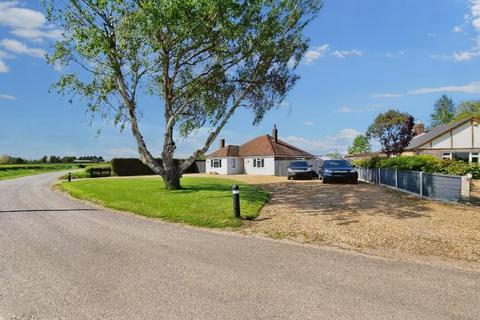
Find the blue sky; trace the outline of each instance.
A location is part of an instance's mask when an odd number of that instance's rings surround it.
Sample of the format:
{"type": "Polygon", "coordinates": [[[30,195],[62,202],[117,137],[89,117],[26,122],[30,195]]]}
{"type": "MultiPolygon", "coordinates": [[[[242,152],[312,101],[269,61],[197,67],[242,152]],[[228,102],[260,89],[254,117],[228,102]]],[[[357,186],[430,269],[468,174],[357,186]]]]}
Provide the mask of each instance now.
{"type": "MultiPolygon", "coordinates": [[[[320,16],[306,29],[312,46],[297,69],[301,79],[282,105],[268,114],[259,126],[251,126],[252,115],[243,110],[234,116],[221,135],[230,144],[239,144],[258,135],[270,132],[273,124],[277,124],[280,137],[315,154],[322,154],[335,150],[343,152],[357,134],[364,132],[377,114],[392,108],[411,113],[415,118],[428,124],[435,100],[445,92],[457,102],[469,99],[478,99],[480,92],[480,0],[326,0],[320,16]]],[[[81,100],[69,105],[68,99],[48,92],[49,85],[57,79],[60,72],[47,65],[43,57],[61,31],[45,21],[39,1],[0,1],[0,153],[32,158],[53,154],[64,155],[98,154],[108,158],[119,156],[136,156],[135,143],[128,130],[123,133],[109,123],[86,114],[81,100]]],[[[140,99],[146,114],[140,123],[147,141],[155,155],[161,150],[162,120],[158,117],[160,104],[154,99],[140,99]]],[[[208,129],[178,143],[178,156],[185,156],[201,144],[208,129]]]]}

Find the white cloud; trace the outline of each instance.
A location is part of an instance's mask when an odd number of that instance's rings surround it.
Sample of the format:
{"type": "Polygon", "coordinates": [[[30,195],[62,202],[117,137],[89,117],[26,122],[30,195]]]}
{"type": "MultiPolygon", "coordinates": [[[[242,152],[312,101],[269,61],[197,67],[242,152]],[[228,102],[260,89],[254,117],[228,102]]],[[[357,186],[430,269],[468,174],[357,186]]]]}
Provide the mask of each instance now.
{"type": "Polygon", "coordinates": [[[4,94],[0,94],[0,100],[16,100],[16,97],[11,95],[4,94]]]}
{"type": "Polygon", "coordinates": [[[337,111],[341,113],[349,113],[353,112],[353,109],[349,107],[342,107],[337,110],[337,111]]]}
{"type": "Polygon", "coordinates": [[[383,105],[373,105],[363,108],[353,108],[345,106],[338,109],[337,112],[342,113],[358,113],[369,112],[377,110],[383,107],[383,105]]]}
{"type": "Polygon", "coordinates": [[[377,94],[372,94],[372,97],[375,98],[396,98],[404,96],[402,95],[404,94],[392,93],[375,93],[377,94]]]}
{"type": "MultiPolygon", "coordinates": [[[[458,62],[462,62],[471,60],[476,57],[480,56],[480,0],[470,0],[470,14],[465,14],[464,19],[464,23],[465,27],[470,22],[477,34],[475,41],[475,45],[471,49],[462,51],[456,52],[450,55],[438,55],[438,54],[430,56],[433,58],[447,58],[452,59],[458,62]]],[[[464,27],[460,26],[455,26],[453,29],[454,32],[463,32],[464,27]]]]}
{"type": "Polygon", "coordinates": [[[348,56],[363,56],[364,52],[359,50],[353,49],[354,50],[349,50],[335,51],[332,53],[335,57],[340,58],[344,58],[348,56]]]}
{"type": "Polygon", "coordinates": [[[305,121],[304,124],[306,126],[313,126],[314,124],[314,122],[309,121],[305,121]]]}
{"type": "Polygon", "coordinates": [[[480,55],[480,52],[472,51],[466,51],[462,52],[454,53],[453,56],[454,60],[459,61],[465,61],[470,60],[475,57],[479,55],[480,55]]]}
{"type": "Polygon", "coordinates": [[[385,53],[380,55],[380,56],[388,58],[395,58],[399,57],[404,56],[406,52],[402,50],[402,51],[395,52],[391,52],[389,51],[385,53]]]}
{"type": "Polygon", "coordinates": [[[354,138],[361,133],[354,129],[347,128],[341,130],[337,133],[333,135],[330,135],[316,139],[307,139],[302,137],[294,136],[282,137],[282,141],[283,140],[294,145],[298,147],[306,150],[315,154],[325,154],[332,151],[338,151],[345,154],[347,151],[347,149],[351,144],[354,138]]]}
{"type": "Polygon", "coordinates": [[[454,32],[458,33],[463,32],[463,28],[460,26],[453,26],[455,27],[451,30],[454,32]]]}
{"type": "Polygon", "coordinates": [[[8,1],[0,4],[0,25],[4,26],[10,29],[10,33],[19,37],[36,41],[41,41],[45,38],[52,39],[57,39],[61,38],[61,30],[58,29],[51,25],[48,25],[45,17],[41,12],[26,8],[20,7],[19,1],[8,1]]]}
{"type": "Polygon", "coordinates": [[[476,94],[480,93],[480,82],[472,82],[465,85],[452,85],[436,87],[427,87],[411,90],[404,94],[389,94],[391,93],[383,94],[375,94],[371,97],[378,98],[390,98],[401,97],[407,95],[419,95],[435,93],[459,93],[476,94]]]}
{"type": "Polygon", "coordinates": [[[38,48],[30,48],[25,45],[25,44],[18,41],[14,39],[4,39],[0,41],[0,45],[2,46],[9,51],[13,53],[20,54],[24,54],[29,55],[35,57],[43,58],[45,56],[46,52],[45,50],[38,48]]]}
{"type": "Polygon", "coordinates": [[[307,64],[311,64],[317,60],[318,59],[324,56],[328,51],[330,46],[329,44],[325,44],[315,48],[307,50],[305,54],[305,63],[307,64]]]}
{"type": "Polygon", "coordinates": [[[453,93],[480,93],[480,82],[473,82],[471,83],[466,85],[460,86],[456,86],[454,85],[450,86],[423,88],[418,89],[408,92],[409,95],[415,95],[435,93],[444,93],[448,92],[453,93]]]}
{"type": "Polygon", "coordinates": [[[9,72],[9,69],[5,62],[3,61],[4,59],[9,57],[9,55],[5,52],[0,50],[0,73],[5,73],[9,72]]]}
{"type": "MultiPolygon", "coordinates": [[[[337,58],[345,58],[349,56],[363,56],[365,52],[360,50],[355,49],[349,50],[336,50],[330,53],[331,47],[329,44],[325,44],[306,51],[304,58],[304,63],[308,65],[313,64],[317,60],[321,58],[326,56],[327,54],[333,56],[337,58]]],[[[295,65],[295,61],[289,61],[289,67],[293,67],[295,65]]]]}

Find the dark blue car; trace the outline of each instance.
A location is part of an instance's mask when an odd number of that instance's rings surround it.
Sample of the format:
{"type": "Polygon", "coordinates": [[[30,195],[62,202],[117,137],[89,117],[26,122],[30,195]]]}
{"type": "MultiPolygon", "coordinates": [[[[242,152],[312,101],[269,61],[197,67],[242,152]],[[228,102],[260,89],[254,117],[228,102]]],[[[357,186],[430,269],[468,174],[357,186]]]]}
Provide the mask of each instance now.
{"type": "Polygon", "coordinates": [[[288,180],[297,179],[312,179],[318,176],[314,170],[312,169],[312,165],[310,165],[307,161],[303,160],[297,160],[290,162],[287,173],[287,178],[288,180]]]}
{"type": "Polygon", "coordinates": [[[325,160],[320,171],[320,174],[322,178],[324,183],[335,182],[333,181],[352,183],[356,184],[358,181],[358,175],[357,171],[354,166],[351,165],[348,161],[344,160],[325,160]]]}

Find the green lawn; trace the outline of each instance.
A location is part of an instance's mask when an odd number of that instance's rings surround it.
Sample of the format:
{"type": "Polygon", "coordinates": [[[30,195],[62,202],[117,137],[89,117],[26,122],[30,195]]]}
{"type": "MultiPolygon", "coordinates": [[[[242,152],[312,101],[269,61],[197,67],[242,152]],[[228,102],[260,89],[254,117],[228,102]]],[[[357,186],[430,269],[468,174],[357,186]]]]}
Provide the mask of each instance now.
{"type": "Polygon", "coordinates": [[[71,164],[27,164],[25,165],[0,165],[0,180],[10,179],[38,174],[50,172],[66,170],[73,169],[77,169],[79,165],[71,164]]]}
{"type": "Polygon", "coordinates": [[[161,218],[168,221],[184,223],[197,226],[216,228],[231,227],[238,227],[243,223],[233,217],[232,206],[232,198],[231,185],[239,184],[241,192],[241,204],[242,216],[252,218],[257,216],[260,210],[268,199],[268,194],[257,186],[242,184],[232,180],[213,178],[183,178],[181,182],[184,189],[176,191],[165,190],[162,178],[128,178],[106,179],[99,178],[70,182],[63,182],[59,186],[77,198],[91,201],[104,206],[118,210],[130,212],[149,217],[161,218]]]}

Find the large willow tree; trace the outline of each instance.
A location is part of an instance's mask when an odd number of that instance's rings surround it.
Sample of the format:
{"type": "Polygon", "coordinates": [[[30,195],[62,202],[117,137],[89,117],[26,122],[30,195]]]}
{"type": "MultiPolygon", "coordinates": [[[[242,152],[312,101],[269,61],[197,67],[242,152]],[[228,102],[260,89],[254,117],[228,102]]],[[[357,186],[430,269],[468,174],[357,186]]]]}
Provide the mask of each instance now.
{"type": "Polygon", "coordinates": [[[321,0],[73,0],[67,1],[47,0],[46,4],[49,20],[64,29],[64,38],[56,43],[54,52],[49,58],[50,64],[66,66],[66,71],[55,85],[59,92],[86,99],[90,111],[113,117],[117,126],[129,126],[136,141],[141,160],[164,179],[167,188],[178,190],[182,173],[200,156],[204,154],[238,108],[251,109],[254,124],[259,123],[267,111],[279,105],[299,77],[293,71],[307,49],[308,40],[303,34],[304,28],[318,13],[322,5],[321,0]],[[158,97],[158,106],[163,112],[163,149],[160,160],[153,157],[142,135],[139,124],[142,106],[138,102],[139,93],[158,97]],[[180,162],[173,159],[176,147],[175,135],[184,137],[196,133],[200,127],[209,127],[209,134],[203,146],[194,152],[190,158],[180,162]]]}

